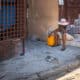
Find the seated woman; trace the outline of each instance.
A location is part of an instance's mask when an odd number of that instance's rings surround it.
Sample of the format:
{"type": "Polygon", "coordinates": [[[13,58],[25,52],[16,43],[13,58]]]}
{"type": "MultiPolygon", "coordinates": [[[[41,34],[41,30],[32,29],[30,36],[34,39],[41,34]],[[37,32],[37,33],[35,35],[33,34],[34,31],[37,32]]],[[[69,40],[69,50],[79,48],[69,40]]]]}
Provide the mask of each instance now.
{"type": "Polygon", "coordinates": [[[56,45],[59,45],[60,43],[59,34],[61,34],[62,38],[62,48],[61,49],[62,51],[66,49],[66,27],[69,23],[65,20],[67,19],[62,18],[58,24],[59,24],[59,25],[58,29],[55,30],[50,33],[49,36],[53,34],[55,35],[56,41],[56,45]]]}

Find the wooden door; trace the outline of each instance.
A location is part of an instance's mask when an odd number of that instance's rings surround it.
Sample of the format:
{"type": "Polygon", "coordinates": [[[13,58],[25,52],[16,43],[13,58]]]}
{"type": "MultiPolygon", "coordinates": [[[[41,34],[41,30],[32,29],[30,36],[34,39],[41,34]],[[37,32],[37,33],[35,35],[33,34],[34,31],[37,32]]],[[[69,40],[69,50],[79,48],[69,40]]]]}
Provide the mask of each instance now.
{"type": "Polygon", "coordinates": [[[68,20],[72,23],[74,22],[74,19],[78,18],[78,16],[80,13],[80,0],[64,0],[65,5],[64,6],[65,14],[65,18],[66,16],[68,20]]]}

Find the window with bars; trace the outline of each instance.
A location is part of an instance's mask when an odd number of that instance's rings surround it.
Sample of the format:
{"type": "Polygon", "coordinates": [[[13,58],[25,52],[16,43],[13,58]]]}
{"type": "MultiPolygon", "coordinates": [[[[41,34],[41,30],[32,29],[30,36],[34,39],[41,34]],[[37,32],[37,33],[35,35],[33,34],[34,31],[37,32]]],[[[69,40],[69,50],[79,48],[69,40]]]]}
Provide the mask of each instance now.
{"type": "Polygon", "coordinates": [[[25,34],[24,31],[25,33],[24,29],[25,30],[26,17],[25,12],[26,14],[25,0],[0,0],[0,41],[3,40],[11,39],[16,38],[23,38],[25,34]]]}

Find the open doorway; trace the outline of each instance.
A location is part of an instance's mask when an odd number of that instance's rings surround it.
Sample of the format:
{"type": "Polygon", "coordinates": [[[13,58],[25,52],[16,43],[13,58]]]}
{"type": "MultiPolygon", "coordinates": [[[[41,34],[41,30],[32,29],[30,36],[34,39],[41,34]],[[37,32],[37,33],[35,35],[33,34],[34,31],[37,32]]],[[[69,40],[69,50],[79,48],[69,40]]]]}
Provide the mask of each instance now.
{"type": "Polygon", "coordinates": [[[80,46],[80,45],[79,45],[80,43],[79,43],[80,42],[80,10],[79,9],[80,9],[80,5],[79,4],[80,4],[80,1],[78,0],[75,1],[75,0],[59,0],[62,1],[62,4],[60,3],[60,6],[59,6],[59,18],[61,18],[62,16],[65,17],[68,21],[69,22],[69,26],[67,26],[67,33],[69,33],[74,39],[73,41],[70,41],[70,43],[68,43],[75,46],[80,46]],[[63,5],[61,6],[61,5],[63,5]],[[63,7],[62,7],[63,6],[63,7]]]}
{"type": "Polygon", "coordinates": [[[80,45],[80,9],[79,11],[80,7],[79,3],[80,5],[80,0],[64,0],[64,12],[65,16],[68,20],[70,23],[70,24],[67,29],[67,32],[73,36],[74,38],[74,43],[72,44],[79,46],[80,46],[79,43],[80,45]]]}

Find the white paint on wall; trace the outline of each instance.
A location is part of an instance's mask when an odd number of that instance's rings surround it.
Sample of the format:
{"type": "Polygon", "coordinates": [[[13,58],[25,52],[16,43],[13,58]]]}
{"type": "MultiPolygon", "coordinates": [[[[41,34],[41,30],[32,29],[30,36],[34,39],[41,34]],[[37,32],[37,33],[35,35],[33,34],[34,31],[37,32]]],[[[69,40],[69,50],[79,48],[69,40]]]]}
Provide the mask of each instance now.
{"type": "Polygon", "coordinates": [[[64,0],[59,0],[59,5],[64,5],[64,0]]]}

